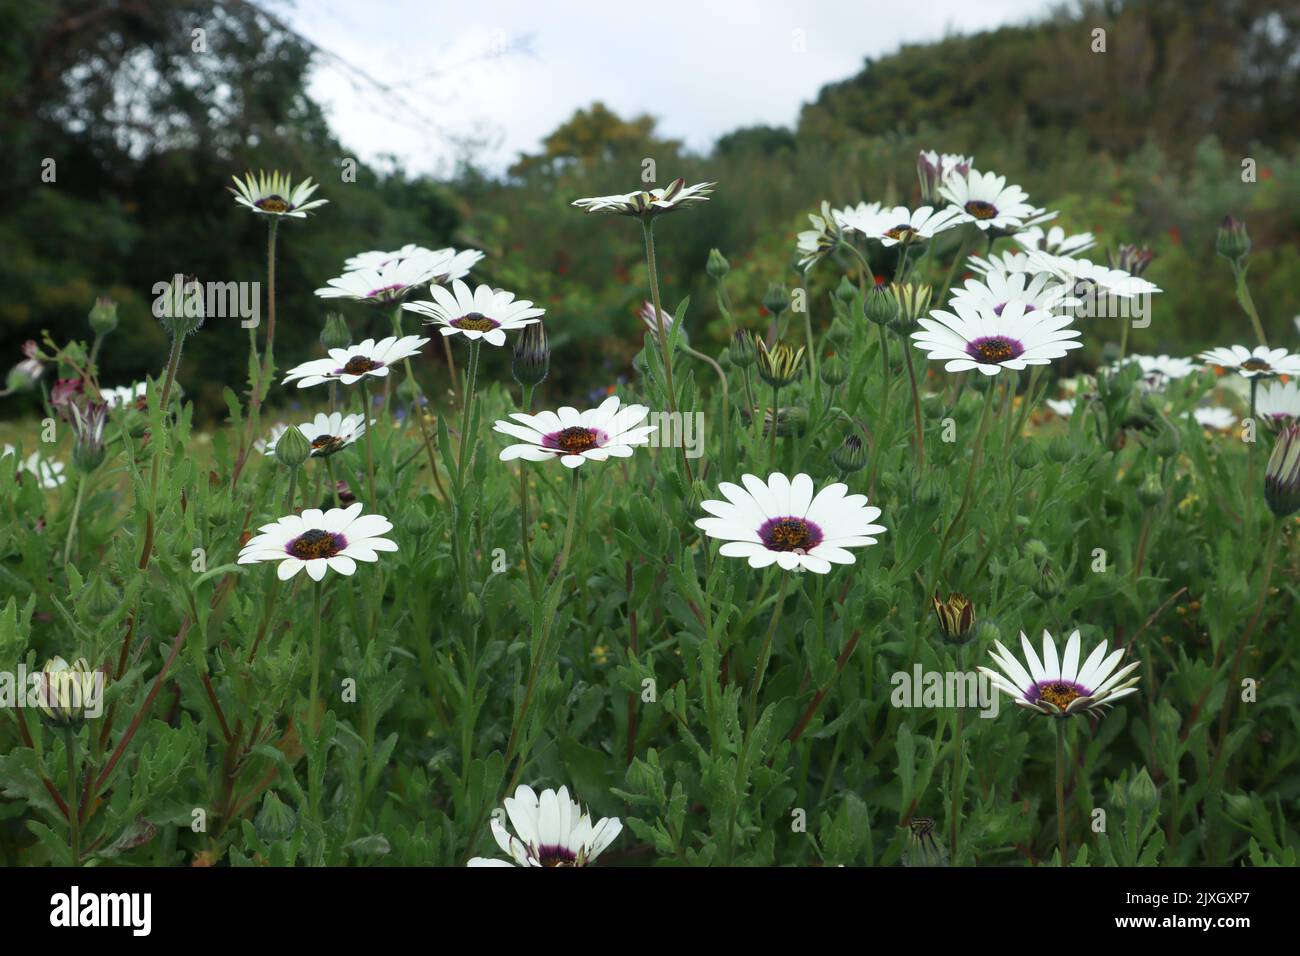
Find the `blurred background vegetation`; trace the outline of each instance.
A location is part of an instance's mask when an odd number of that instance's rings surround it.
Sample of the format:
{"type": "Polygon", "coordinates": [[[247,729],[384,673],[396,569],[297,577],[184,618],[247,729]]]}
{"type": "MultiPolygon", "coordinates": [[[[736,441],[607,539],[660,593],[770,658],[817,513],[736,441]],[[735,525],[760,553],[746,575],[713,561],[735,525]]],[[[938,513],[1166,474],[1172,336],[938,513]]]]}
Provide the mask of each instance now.
{"type": "MultiPolygon", "coordinates": [[[[732,265],[731,294],[741,320],[759,325],[762,293],[771,279],[794,285],[794,237],[823,198],[838,206],[866,199],[915,203],[914,158],[920,148],[962,153],[1024,185],[1036,203],[1061,210],[1060,225],[1099,235],[1098,260],[1120,242],[1143,242],[1156,252],[1147,276],[1161,286],[1151,327],[1134,334],[1136,350],[1187,354],[1200,347],[1250,339],[1225,267],[1214,261],[1214,232],[1227,212],[1247,220],[1253,240],[1252,287],[1271,339],[1294,343],[1300,300],[1300,163],[1296,153],[1300,90],[1300,4],[1283,0],[1116,0],[1065,7],[1034,24],[902,48],[821,91],[792,128],[746,127],[724,136],[703,156],[659,135],[654,116],[619,117],[596,101],[578,111],[503,175],[490,175],[467,161],[448,182],[360,166],[355,183],[340,182],[348,131],[331,130],[305,89],[316,51],[262,5],[236,0],[0,0],[0,248],[0,366],[19,361],[21,343],[48,329],[55,338],[88,338],[85,316],[99,293],[119,300],[121,325],[101,356],[102,382],[122,385],[159,370],[167,344],[149,309],[153,284],[178,272],[222,282],[262,280],[265,227],[226,193],[232,172],[275,167],[315,178],[330,203],[312,219],[281,232],[277,359],[281,368],[314,356],[325,307],[313,294],[355,252],[410,243],[478,247],[488,255],[475,275],[545,306],[555,352],[551,398],[577,399],[626,375],[642,337],[634,313],[646,293],[640,233],[631,222],[596,222],[569,207],[572,198],[635,189],[643,156],[655,158],[661,185],[676,176],[721,183],[711,202],[665,221],[658,232],[665,307],[692,295],[688,328],[697,347],[720,346],[726,339],[703,268],[710,247],[720,247],[732,265]],[[190,30],[207,26],[208,56],[192,55],[190,30]],[[1090,30],[1105,28],[1107,52],[1092,53],[1090,30]],[[1257,162],[1257,182],[1241,182],[1244,157],[1257,162]],[[56,161],[56,183],[40,180],[45,159],[56,161]]],[[[230,319],[216,320],[190,341],[180,380],[207,416],[222,415],[221,388],[243,382],[246,334],[230,319]]],[[[385,320],[352,306],[353,339],[384,331],[385,320]]],[[[814,316],[838,275],[825,267],[813,274],[814,316]]],[[[1096,363],[1096,340],[1073,363],[1096,363]]]]}

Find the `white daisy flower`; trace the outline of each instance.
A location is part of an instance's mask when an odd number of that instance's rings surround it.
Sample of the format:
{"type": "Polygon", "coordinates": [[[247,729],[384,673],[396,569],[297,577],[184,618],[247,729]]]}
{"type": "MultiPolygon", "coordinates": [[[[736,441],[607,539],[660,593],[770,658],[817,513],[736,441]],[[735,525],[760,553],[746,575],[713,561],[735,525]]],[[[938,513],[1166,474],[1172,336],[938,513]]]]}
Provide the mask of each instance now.
{"type": "Polygon", "coordinates": [[[797,236],[798,267],[806,271],[835,249],[841,240],[839,223],[828,202],[822,201],[820,214],[815,213],[807,215],[814,229],[799,232],[797,236]]]}
{"type": "Polygon", "coordinates": [[[939,189],[950,175],[966,176],[973,162],[973,158],[955,154],[939,154],[934,150],[919,152],[917,162],[917,169],[922,201],[926,203],[934,203],[940,200],[939,189]]]}
{"type": "Polygon", "coordinates": [[[1213,406],[1209,407],[1199,407],[1187,414],[1194,418],[1197,423],[1206,428],[1221,431],[1230,429],[1237,421],[1237,416],[1232,410],[1221,406],[1213,406]]]}
{"type": "Polygon", "coordinates": [[[520,785],[513,796],[503,801],[506,814],[514,830],[513,835],[494,815],[491,820],[491,831],[500,847],[513,861],[476,857],[468,861],[468,866],[577,867],[590,865],[612,843],[623,829],[619,818],[602,818],[593,824],[589,814],[575,801],[570,798],[567,787],[543,790],[540,795],[527,785],[520,785]]]}
{"type": "Polygon", "coordinates": [[[1016,300],[1025,304],[1026,312],[1043,311],[1049,312],[1080,304],[1079,300],[1068,294],[1069,290],[1048,273],[1001,272],[991,271],[981,279],[967,279],[962,288],[954,289],[950,301],[952,305],[963,304],[975,309],[991,310],[999,315],[1008,301],[1016,300]]]}
{"type": "Polygon", "coordinates": [[[1300,374],[1300,355],[1289,353],[1285,348],[1271,348],[1260,346],[1250,349],[1240,345],[1210,349],[1201,353],[1197,356],[1207,364],[1233,371],[1246,378],[1286,375],[1292,378],[1300,374]]]}
{"type": "Polygon", "coordinates": [[[884,246],[928,240],[938,233],[962,224],[965,220],[961,211],[953,207],[936,210],[929,206],[922,206],[913,211],[900,206],[892,208],[883,208],[865,217],[855,210],[845,211],[840,223],[847,229],[851,229],[879,242],[884,246]]]}
{"type": "Polygon", "coordinates": [[[1277,425],[1287,424],[1300,418],[1300,385],[1295,381],[1276,381],[1265,384],[1258,392],[1256,403],[1256,414],[1277,425]]]}
{"type": "MultiPolygon", "coordinates": [[[[359,414],[344,415],[337,411],[330,414],[318,413],[312,422],[300,424],[298,428],[311,445],[311,457],[328,457],[357,441],[364,433],[367,426],[363,416],[359,414]]],[[[288,428],[280,425],[277,431],[273,430],[272,438],[265,443],[264,454],[273,455],[279,439],[288,428]]]]}
{"type": "Polygon", "coordinates": [[[849,206],[831,211],[831,216],[836,226],[841,229],[847,228],[847,223],[850,219],[865,220],[870,219],[880,212],[883,205],[879,202],[868,203],[863,201],[853,206],[849,206]]]}
{"type": "Polygon", "coordinates": [[[101,399],[109,409],[142,407],[146,397],[147,383],[142,381],[129,386],[114,387],[101,390],[101,399]]]}
{"type": "Polygon", "coordinates": [[[505,345],[507,331],[520,329],[539,320],[546,310],[534,307],[531,300],[516,300],[513,293],[481,284],[472,291],[462,280],[453,281],[450,291],[439,285],[430,286],[430,291],[435,301],[418,301],[405,304],[403,308],[426,317],[424,323],[439,326],[439,331],[445,336],[460,334],[472,341],[480,338],[491,346],[505,345]]]}
{"type": "Polygon", "coordinates": [[[323,512],[318,509],[308,509],[299,514],[285,516],[260,528],[261,533],[251,538],[239,552],[238,564],[247,564],[271,561],[279,562],[277,573],[279,580],[289,580],[305,567],[311,580],[321,581],[329,568],[347,577],[354,573],[357,561],[377,562],[379,552],[393,552],[399,549],[395,542],[382,536],[394,527],[387,518],[377,514],[361,515],[362,503],[357,502],[346,508],[336,508],[323,512]]]}
{"type": "Polygon", "coordinates": [[[1095,245],[1095,237],[1090,232],[1069,235],[1059,226],[1054,226],[1045,232],[1040,226],[1034,226],[1015,234],[1015,241],[1028,250],[1040,250],[1054,255],[1069,256],[1085,251],[1095,245]]]}
{"type": "Polygon", "coordinates": [[[1006,177],[970,169],[966,175],[949,175],[940,189],[940,195],[961,211],[960,221],[973,223],[980,229],[1017,230],[1026,226],[1026,221],[1043,212],[1027,204],[1028,194],[1017,185],[1007,185],[1006,177]]]}
{"type": "Polygon", "coordinates": [[[1051,635],[1044,630],[1041,661],[1023,631],[1020,636],[1028,670],[998,640],[990,653],[1002,672],[981,666],[977,669],[992,681],[995,687],[1012,698],[1018,705],[1047,716],[1063,717],[1083,713],[1096,714],[1121,698],[1136,692],[1137,677],[1123,679],[1141,664],[1136,660],[1116,672],[1115,668],[1126,652],[1121,648],[1106,656],[1107,643],[1103,640],[1080,665],[1080,633],[1077,629],[1068,638],[1063,660],[1058,658],[1056,645],[1051,635]]]}
{"type": "Polygon", "coordinates": [[[603,461],[611,457],[627,458],[633,454],[634,448],[648,443],[650,434],[657,430],[657,426],[640,425],[650,410],[644,405],[631,405],[620,408],[620,398],[611,395],[597,408],[579,413],[575,408],[564,406],[556,412],[544,411],[534,415],[511,413],[512,421],[496,421],[493,430],[522,440],[521,444],[510,445],[501,451],[499,460],[506,461],[520,458],[530,461],[544,461],[558,456],[565,467],[576,468],[588,460],[603,461]]]}
{"type": "Polygon", "coordinates": [[[1035,265],[1027,252],[1018,252],[1009,251],[991,255],[987,258],[971,255],[966,262],[973,272],[983,275],[995,274],[1006,275],[1017,273],[1024,273],[1032,275],[1048,271],[1035,265]]]}
{"type": "Polygon", "coordinates": [[[1068,350],[1081,347],[1082,343],[1075,340],[1081,333],[1069,327],[1072,317],[1037,311],[1027,311],[1024,302],[1013,300],[1006,303],[1000,312],[987,308],[976,309],[960,303],[953,303],[954,312],[936,310],[917,321],[923,328],[911,335],[916,347],[926,351],[928,359],[946,362],[946,371],[963,371],[975,369],[990,377],[1005,369],[1021,370],[1030,365],[1045,365],[1065,355],[1068,350]]]}
{"type": "MultiPolygon", "coordinates": [[[[38,452],[34,452],[24,460],[18,463],[17,469],[20,473],[25,471],[33,475],[37,478],[40,487],[47,489],[57,488],[66,482],[65,467],[64,463],[56,460],[44,458],[38,452]]],[[[16,449],[12,444],[5,444],[0,452],[0,458],[7,456],[15,455],[16,449]]]]}
{"type": "Polygon", "coordinates": [[[1131,355],[1109,367],[1112,372],[1118,372],[1124,365],[1136,364],[1141,368],[1140,389],[1146,392],[1162,392],[1171,380],[1178,380],[1198,372],[1197,364],[1189,359],[1162,354],[1157,356],[1141,355],[1131,355]]]}
{"type": "Polygon", "coordinates": [[[346,260],[344,266],[345,272],[363,269],[381,269],[392,262],[409,259],[426,259],[433,272],[430,282],[445,284],[455,279],[465,277],[473,267],[484,258],[484,254],[477,250],[469,249],[460,251],[450,247],[432,250],[413,244],[408,244],[392,252],[372,251],[359,254],[346,260]]]}
{"type": "Polygon", "coordinates": [[[305,218],[308,211],[328,203],[325,199],[308,200],[318,188],[308,177],[295,188],[288,174],[276,171],[268,175],[260,170],[256,179],[250,170],[242,181],[236,176],[231,176],[236,188],[230,190],[238,203],[247,207],[256,213],[279,217],[305,218]]]}
{"type": "Polygon", "coordinates": [[[722,556],[747,558],[750,567],[761,568],[775,563],[783,570],[805,569],[820,574],[828,573],[832,564],[853,564],[855,559],[849,548],[876,544],[876,536],[888,530],[875,522],[881,515],[880,509],[869,505],[866,495],[849,494],[845,483],[830,483],[814,495],[814,484],[807,474],[798,474],[792,479],[776,471],[765,481],[749,473],[741,477],[743,486],[728,482],[719,483],[719,490],[726,500],[703,501],[700,506],[711,515],[694,523],[710,537],[725,541],[718,551],[722,556]]]}
{"type": "Polygon", "coordinates": [[[1034,269],[1049,272],[1072,284],[1076,295],[1082,295],[1088,289],[1120,298],[1129,298],[1163,291],[1157,286],[1148,280],[1133,275],[1121,269],[1115,269],[1084,259],[1078,259],[1063,255],[1054,255],[1037,250],[1027,252],[1034,269]]]}
{"type": "Polygon", "coordinates": [[[330,349],[328,358],[308,361],[290,370],[281,384],[297,381],[299,389],[331,381],[339,381],[346,385],[354,384],[366,376],[385,377],[389,374],[389,367],[417,353],[430,339],[409,334],[400,338],[391,336],[377,341],[372,338],[344,349],[330,349]]]}
{"type": "Polygon", "coordinates": [[[1059,417],[1067,419],[1072,416],[1077,405],[1076,399],[1070,398],[1065,399],[1047,399],[1046,403],[1052,412],[1059,417]]]}
{"type": "Polygon", "coordinates": [[[677,178],[666,187],[633,192],[627,194],[592,197],[574,200],[571,204],[591,213],[602,212],[637,217],[651,217],[678,210],[696,202],[706,201],[716,184],[712,182],[700,183],[687,187],[683,178],[677,178]]]}
{"type": "Polygon", "coordinates": [[[437,276],[443,260],[430,256],[417,255],[409,258],[394,259],[377,268],[364,268],[344,272],[341,276],[328,280],[326,287],[315,290],[317,296],[323,298],[343,298],[378,305],[388,305],[401,301],[417,287],[428,284],[437,276]]]}

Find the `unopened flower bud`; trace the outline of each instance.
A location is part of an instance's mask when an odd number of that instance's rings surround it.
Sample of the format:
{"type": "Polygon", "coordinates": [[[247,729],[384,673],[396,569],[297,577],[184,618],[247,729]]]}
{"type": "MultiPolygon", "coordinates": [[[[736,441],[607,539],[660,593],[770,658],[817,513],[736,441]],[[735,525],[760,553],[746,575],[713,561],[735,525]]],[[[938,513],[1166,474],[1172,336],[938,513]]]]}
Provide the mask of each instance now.
{"type": "Polygon", "coordinates": [[[896,320],[899,312],[899,306],[898,302],[891,292],[883,285],[878,285],[868,292],[864,305],[864,314],[867,319],[875,324],[887,326],[896,320]]]}
{"type": "Polygon", "coordinates": [[[93,332],[98,336],[103,336],[113,331],[118,326],[117,303],[109,297],[98,297],[88,316],[89,323],[93,332]]]}
{"type": "Polygon", "coordinates": [[[715,280],[719,280],[725,277],[729,272],[729,263],[717,248],[712,248],[709,253],[706,266],[706,271],[709,276],[715,280]]]}
{"type": "Polygon", "coordinates": [[[1251,241],[1247,232],[1245,223],[1230,215],[1225,217],[1218,231],[1216,239],[1216,250],[1219,255],[1235,263],[1239,263],[1249,252],[1251,248],[1251,241]]]}
{"type": "Polygon", "coordinates": [[[1154,507],[1162,501],[1164,494],[1159,475],[1156,471],[1152,470],[1145,475],[1137,490],[1137,496],[1140,503],[1146,508],[1154,507]]]}
{"type": "Polygon", "coordinates": [[[41,699],[39,707],[46,719],[56,727],[71,728],[80,723],[89,711],[93,712],[98,709],[99,695],[102,688],[102,679],[84,658],[77,659],[70,665],[61,657],[57,656],[46,663],[42,671],[41,699]]]}
{"type": "Polygon", "coordinates": [[[774,281],[769,284],[762,300],[762,305],[772,316],[778,316],[789,307],[790,301],[788,291],[780,282],[774,281]]]}
{"type": "Polygon", "coordinates": [[[1279,518],[1287,517],[1300,509],[1300,424],[1292,424],[1280,432],[1265,470],[1264,487],[1266,501],[1271,511],[1279,518]]]}
{"type": "Polygon", "coordinates": [[[941,633],[949,640],[961,643],[970,637],[976,622],[974,605],[966,595],[956,592],[950,593],[946,601],[942,600],[937,590],[933,596],[933,606],[941,633]]]}
{"type": "Polygon", "coordinates": [[[832,355],[822,362],[819,372],[822,382],[831,387],[835,387],[843,383],[847,378],[847,367],[842,359],[837,355],[832,355]]]}
{"type": "Polygon", "coordinates": [[[743,370],[753,365],[757,357],[757,349],[754,338],[747,332],[738,329],[733,334],[729,350],[729,359],[734,366],[743,370]]]}
{"type": "Polygon", "coordinates": [[[173,338],[186,336],[196,331],[202,326],[205,316],[205,304],[202,286],[195,277],[177,275],[172,280],[167,289],[156,298],[153,304],[153,313],[173,338]]]}
{"type": "Polygon", "coordinates": [[[516,339],[511,370],[515,379],[521,386],[534,387],[546,379],[549,370],[550,352],[548,339],[543,323],[539,321],[526,326],[516,339]]]}
{"type": "Polygon", "coordinates": [[[327,314],[325,322],[319,337],[320,342],[327,350],[348,348],[352,343],[351,333],[342,314],[332,312],[327,314]]]}
{"type": "Polygon", "coordinates": [[[276,441],[274,455],[280,463],[291,469],[295,469],[301,466],[310,456],[312,451],[310,442],[297,426],[290,425],[276,441]]]}
{"type": "Polygon", "coordinates": [[[858,434],[850,433],[836,449],[832,454],[832,463],[845,475],[857,472],[865,466],[867,459],[867,453],[864,441],[858,434]]]}

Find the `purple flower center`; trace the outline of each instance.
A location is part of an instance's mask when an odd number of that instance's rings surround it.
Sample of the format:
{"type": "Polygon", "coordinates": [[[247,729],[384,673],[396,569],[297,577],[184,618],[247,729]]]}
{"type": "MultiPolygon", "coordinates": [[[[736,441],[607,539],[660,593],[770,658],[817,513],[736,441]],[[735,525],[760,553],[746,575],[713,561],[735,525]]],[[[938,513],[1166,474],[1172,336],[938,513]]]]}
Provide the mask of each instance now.
{"type": "Polygon", "coordinates": [[[1036,683],[1031,687],[1027,696],[1030,702],[1045,701],[1055,706],[1061,711],[1065,711],[1072,702],[1083,697],[1090,697],[1094,692],[1076,683],[1058,680],[1036,683]]]}
{"type": "Polygon", "coordinates": [[[1022,355],[1025,351],[1023,345],[1017,340],[1002,336],[989,336],[973,340],[967,344],[967,352],[977,361],[983,364],[998,364],[1015,359],[1022,355]]]}
{"type": "Polygon", "coordinates": [[[399,283],[372,290],[367,293],[367,298],[385,300],[391,299],[400,295],[405,291],[407,287],[399,283]]]}
{"type": "Polygon", "coordinates": [[[557,846],[540,846],[537,851],[536,858],[542,867],[577,867],[577,853],[565,847],[556,845],[557,846]]]}
{"type": "MultiPolygon", "coordinates": [[[[996,315],[1001,316],[1007,304],[1008,303],[1004,302],[995,306],[993,311],[996,315]]],[[[1026,303],[1024,307],[1024,313],[1035,311],[1037,307],[1031,304],[1026,303]]]]}
{"type": "Polygon", "coordinates": [[[579,426],[574,426],[543,436],[542,446],[569,455],[575,455],[602,446],[609,436],[597,430],[579,426]]]}
{"type": "Polygon", "coordinates": [[[789,516],[769,519],[758,530],[759,537],[766,548],[771,551],[805,554],[824,540],[824,534],[818,525],[802,518],[789,516]]]}
{"type": "Polygon", "coordinates": [[[289,542],[286,547],[286,552],[292,556],[304,561],[330,558],[337,555],[347,547],[347,542],[343,535],[316,529],[311,529],[289,542]]]}
{"type": "Polygon", "coordinates": [[[498,327],[500,323],[477,312],[473,312],[453,320],[449,324],[458,329],[486,332],[498,327]]]}

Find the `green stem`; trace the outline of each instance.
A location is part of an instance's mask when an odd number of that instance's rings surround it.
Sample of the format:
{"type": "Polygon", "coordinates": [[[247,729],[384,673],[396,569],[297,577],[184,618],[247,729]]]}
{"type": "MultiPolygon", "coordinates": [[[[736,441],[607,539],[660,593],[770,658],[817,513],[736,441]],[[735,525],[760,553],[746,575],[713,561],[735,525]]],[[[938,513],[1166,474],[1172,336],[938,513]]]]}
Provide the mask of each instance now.
{"type": "Polygon", "coordinates": [[[359,381],[362,404],[362,417],[365,428],[366,458],[369,502],[370,509],[374,510],[377,506],[375,491],[374,464],[372,429],[369,417],[371,404],[368,387],[364,375],[359,381]]]}
{"type": "Polygon", "coordinates": [[[917,378],[914,369],[911,344],[905,340],[902,344],[910,383],[915,426],[915,444],[918,470],[925,470],[925,453],[923,433],[923,423],[917,378]]]}
{"type": "MultiPolygon", "coordinates": [[[[676,396],[668,329],[664,322],[657,273],[657,264],[653,231],[653,221],[649,218],[642,218],[643,237],[646,250],[647,267],[652,303],[658,328],[656,337],[665,371],[665,381],[669,412],[675,416],[677,411],[676,396]]],[[[688,481],[693,480],[691,467],[686,456],[685,444],[683,442],[681,450],[684,470],[688,481]]]]}
{"type": "Polygon", "coordinates": [[[776,450],[776,439],[779,417],[779,387],[773,384],[772,391],[773,395],[772,414],[771,422],[768,427],[769,433],[769,469],[773,470],[777,467],[776,450]]]}
{"type": "MultiPolygon", "coordinates": [[[[964,707],[956,707],[954,738],[954,758],[953,781],[951,797],[951,818],[950,861],[955,865],[957,864],[959,827],[964,770],[963,733],[964,707]]],[[[956,662],[958,674],[962,674],[962,651],[960,647],[956,650],[956,662]]]]}
{"type": "Polygon", "coordinates": [[[80,811],[77,786],[78,778],[77,741],[75,728],[70,726],[65,729],[65,739],[67,766],[67,796],[70,850],[73,866],[80,866],[81,858],[80,833],[80,811]]]}
{"type": "Polygon", "coordinates": [[[465,388],[460,441],[460,454],[458,464],[458,492],[463,491],[465,474],[468,462],[474,452],[476,443],[470,433],[471,416],[476,397],[476,388],[481,342],[475,338],[469,342],[470,356],[465,388]]]}
{"type": "Polygon", "coordinates": [[[792,572],[781,571],[782,579],[773,610],[773,615],[755,668],[755,672],[750,691],[748,707],[748,726],[751,731],[756,721],[758,696],[770,659],[772,646],[775,634],[782,616],[784,601],[792,572]]]}
{"type": "Polygon", "coordinates": [[[313,725],[318,727],[320,718],[323,714],[324,710],[323,706],[319,707],[319,682],[321,655],[321,620],[322,582],[315,582],[313,586],[313,627],[312,650],[312,666],[310,692],[309,700],[313,715],[313,725]]]}
{"type": "Polygon", "coordinates": [[[1056,755],[1056,801],[1058,824],[1058,841],[1061,867],[1068,867],[1068,856],[1066,830],[1064,785],[1065,777],[1065,726],[1067,718],[1059,717],[1053,719],[1057,726],[1056,755]]]}
{"type": "Polygon", "coordinates": [[[1260,317],[1253,301],[1246,279],[1247,269],[1233,261],[1233,269],[1236,279],[1236,294],[1239,303],[1250,319],[1260,345],[1267,346],[1267,342],[1260,317]]]}
{"type": "Polygon", "coordinates": [[[84,496],[89,477],[83,474],[78,476],[78,485],[71,517],[65,541],[62,564],[66,566],[69,562],[71,549],[77,527],[84,496]]]}
{"type": "Polygon", "coordinates": [[[972,453],[971,461],[967,474],[958,510],[942,538],[936,563],[935,574],[936,586],[942,572],[943,562],[949,542],[962,520],[968,507],[974,478],[982,457],[982,449],[990,418],[989,412],[994,401],[991,387],[986,393],[972,453]]]}

